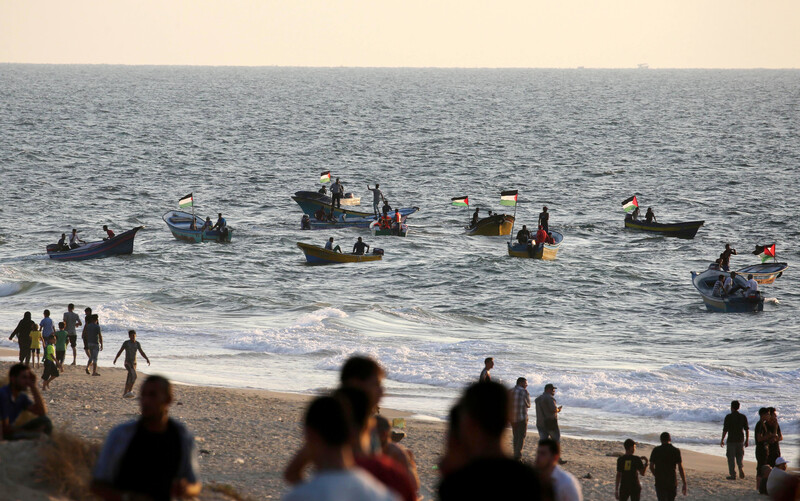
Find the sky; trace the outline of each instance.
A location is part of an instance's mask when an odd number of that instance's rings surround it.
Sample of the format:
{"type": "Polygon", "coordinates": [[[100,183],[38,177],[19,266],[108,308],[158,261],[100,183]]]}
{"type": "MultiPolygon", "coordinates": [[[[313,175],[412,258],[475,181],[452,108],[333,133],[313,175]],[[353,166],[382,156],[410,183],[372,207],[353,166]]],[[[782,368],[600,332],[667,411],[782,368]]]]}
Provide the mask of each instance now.
{"type": "Polygon", "coordinates": [[[272,66],[458,67],[630,68],[644,62],[655,68],[800,68],[800,0],[457,0],[0,0],[0,62],[39,63],[272,66]]]}

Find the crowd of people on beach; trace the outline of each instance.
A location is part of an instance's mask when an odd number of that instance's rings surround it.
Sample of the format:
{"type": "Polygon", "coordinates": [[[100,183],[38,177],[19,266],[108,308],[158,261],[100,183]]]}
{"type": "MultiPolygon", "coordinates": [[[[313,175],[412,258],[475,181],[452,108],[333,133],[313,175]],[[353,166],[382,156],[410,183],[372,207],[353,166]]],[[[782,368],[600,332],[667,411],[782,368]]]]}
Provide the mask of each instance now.
{"type": "MultiPolygon", "coordinates": [[[[92,308],[86,306],[84,320],[74,311],[75,305],[70,303],[63,315],[63,320],[57,324],[57,329],[48,309],[43,310],[43,318],[38,324],[32,320],[32,313],[26,311],[9,337],[9,341],[17,338],[19,349],[19,362],[33,368],[45,367],[42,376],[42,391],[48,390],[51,382],[65,371],[65,362],[68,345],[72,350],[72,366],[77,366],[77,327],[83,327],[81,335],[84,352],[87,356],[86,375],[100,376],[97,367],[99,355],[104,346],[102,333],[98,315],[92,313],[92,308]]],[[[136,370],[136,354],[141,354],[149,366],[150,361],[137,340],[135,331],[130,329],[128,339],[122,345],[113,361],[114,365],[124,351],[125,355],[124,367],[128,372],[128,376],[123,394],[124,398],[134,398],[133,387],[137,377],[136,370]]]]}

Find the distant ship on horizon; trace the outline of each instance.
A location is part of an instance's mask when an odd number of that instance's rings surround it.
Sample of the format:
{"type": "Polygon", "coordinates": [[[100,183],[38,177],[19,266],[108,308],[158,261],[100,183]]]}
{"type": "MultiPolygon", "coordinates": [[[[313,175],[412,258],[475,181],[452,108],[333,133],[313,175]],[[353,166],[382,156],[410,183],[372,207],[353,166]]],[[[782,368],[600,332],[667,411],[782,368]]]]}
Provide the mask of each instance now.
{"type": "Polygon", "coordinates": [[[649,64],[647,63],[640,63],[637,65],[638,69],[649,69],[649,64]]]}

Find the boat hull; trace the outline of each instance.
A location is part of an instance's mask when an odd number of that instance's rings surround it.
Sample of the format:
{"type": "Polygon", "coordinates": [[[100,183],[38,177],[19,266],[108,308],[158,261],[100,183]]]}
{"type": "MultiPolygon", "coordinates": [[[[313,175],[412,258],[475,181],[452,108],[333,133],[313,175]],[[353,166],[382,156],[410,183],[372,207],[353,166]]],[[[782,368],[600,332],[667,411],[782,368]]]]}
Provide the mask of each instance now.
{"type": "Polygon", "coordinates": [[[563,235],[558,232],[552,231],[551,234],[556,243],[552,244],[541,244],[531,247],[527,244],[523,244],[516,242],[507,242],[509,256],[513,257],[546,260],[555,260],[557,256],[558,251],[563,240],[563,235]]]}
{"type": "Polygon", "coordinates": [[[175,238],[183,241],[196,243],[207,242],[230,242],[234,231],[233,228],[228,227],[227,235],[223,235],[219,230],[208,231],[194,230],[190,229],[191,221],[194,216],[195,227],[201,227],[204,223],[203,218],[181,211],[170,211],[165,214],[162,217],[175,238]]]}
{"type": "MultiPolygon", "coordinates": [[[[316,212],[321,209],[327,213],[331,212],[330,198],[310,192],[296,192],[292,199],[300,206],[304,213],[310,216],[314,221],[316,212]]],[[[336,207],[333,211],[335,219],[341,221],[351,219],[368,219],[370,222],[376,219],[373,212],[365,212],[336,207]]],[[[402,217],[406,217],[418,211],[419,207],[399,208],[398,210],[402,217]]]]}
{"type": "Polygon", "coordinates": [[[757,283],[764,285],[771,284],[778,278],[780,278],[785,270],[789,267],[787,263],[762,263],[764,264],[759,264],[747,266],[737,271],[737,273],[744,275],[752,274],[757,283]]]}
{"type": "Polygon", "coordinates": [[[510,234],[515,220],[514,216],[502,214],[487,217],[479,220],[475,226],[467,228],[466,233],[471,236],[504,236],[510,234]]]}
{"type": "Polygon", "coordinates": [[[696,221],[676,223],[648,223],[643,220],[638,220],[634,221],[629,215],[625,219],[625,227],[630,230],[641,231],[659,234],[663,236],[687,239],[693,239],[701,226],[704,224],[704,221],[696,221]]]}
{"type": "Polygon", "coordinates": [[[144,227],[142,225],[115,236],[108,240],[87,243],[79,248],[66,251],[59,251],[55,250],[56,246],[52,245],[47,246],[47,253],[51,260],[66,261],[78,261],[110,257],[120,255],[128,255],[133,253],[134,241],[136,233],[144,227]]]}
{"type": "MultiPolygon", "coordinates": [[[[726,313],[741,313],[758,312],[763,311],[764,299],[760,294],[754,298],[748,298],[740,294],[736,294],[732,296],[722,297],[713,296],[712,292],[713,288],[713,284],[721,273],[716,270],[708,270],[699,274],[692,272],[692,282],[700,294],[708,311],[726,313]]],[[[744,285],[746,282],[742,276],[738,275],[736,279],[738,285],[744,285]]]]}
{"type": "Polygon", "coordinates": [[[360,255],[340,253],[328,250],[322,247],[298,242],[297,245],[303,252],[306,258],[308,264],[316,265],[331,264],[356,263],[382,260],[382,254],[368,254],[360,255]]]}

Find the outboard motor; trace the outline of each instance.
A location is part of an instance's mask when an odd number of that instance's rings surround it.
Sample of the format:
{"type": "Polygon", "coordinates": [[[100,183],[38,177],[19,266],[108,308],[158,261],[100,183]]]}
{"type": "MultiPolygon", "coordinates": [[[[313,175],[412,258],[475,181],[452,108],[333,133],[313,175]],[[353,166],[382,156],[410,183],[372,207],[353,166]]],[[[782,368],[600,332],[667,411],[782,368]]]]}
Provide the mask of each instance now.
{"type": "Polygon", "coordinates": [[[372,252],[374,256],[375,255],[384,255],[384,250],[380,248],[373,248],[372,252]]]}

